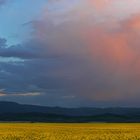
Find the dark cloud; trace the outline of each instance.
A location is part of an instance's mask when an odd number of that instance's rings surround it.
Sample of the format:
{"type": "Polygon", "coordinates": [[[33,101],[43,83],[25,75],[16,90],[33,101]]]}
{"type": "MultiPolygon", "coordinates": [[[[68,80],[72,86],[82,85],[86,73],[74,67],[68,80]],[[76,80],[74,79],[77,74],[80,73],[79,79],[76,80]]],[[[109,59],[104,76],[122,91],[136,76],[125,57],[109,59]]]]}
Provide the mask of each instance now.
{"type": "Polygon", "coordinates": [[[139,46],[140,42],[139,40],[140,20],[139,15],[127,18],[121,21],[117,20],[106,19],[105,21],[99,23],[99,18],[92,19],[92,16],[82,7],[76,7],[76,9],[68,11],[64,8],[64,11],[58,8],[55,12],[48,8],[46,14],[45,11],[40,19],[30,22],[29,26],[33,29],[30,38],[22,43],[12,46],[8,46],[5,39],[0,39],[0,88],[2,91],[0,95],[2,99],[6,100],[6,99],[18,101],[26,103],[30,103],[48,105],[75,106],[88,106],[99,105],[97,106],[139,105],[138,99],[140,90],[139,86],[140,82],[140,71],[139,46]],[[41,96],[31,96],[34,93],[41,96]],[[3,90],[6,95],[3,96],[3,90]],[[30,96],[24,96],[29,94],[30,96]]]}
{"type": "Polygon", "coordinates": [[[0,38],[0,49],[3,48],[4,48],[8,45],[6,43],[7,41],[7,40],[3,38],[0,38]]]}

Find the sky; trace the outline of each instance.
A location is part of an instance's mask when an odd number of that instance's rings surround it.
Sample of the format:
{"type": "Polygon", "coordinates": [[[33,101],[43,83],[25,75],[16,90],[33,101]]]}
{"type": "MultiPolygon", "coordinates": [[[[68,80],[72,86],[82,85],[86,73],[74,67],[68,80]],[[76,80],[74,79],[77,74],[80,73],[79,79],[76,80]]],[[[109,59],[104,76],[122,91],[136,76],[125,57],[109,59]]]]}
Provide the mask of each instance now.
{"type": "Polygon", "coordinates": [[[51,106],[74,107],[116,107],[120,106],[127,107],[140,107],[140,97],[140,0],[0,0],[0,101],[13,101],[25,104],[30,104],[51,106]]]}

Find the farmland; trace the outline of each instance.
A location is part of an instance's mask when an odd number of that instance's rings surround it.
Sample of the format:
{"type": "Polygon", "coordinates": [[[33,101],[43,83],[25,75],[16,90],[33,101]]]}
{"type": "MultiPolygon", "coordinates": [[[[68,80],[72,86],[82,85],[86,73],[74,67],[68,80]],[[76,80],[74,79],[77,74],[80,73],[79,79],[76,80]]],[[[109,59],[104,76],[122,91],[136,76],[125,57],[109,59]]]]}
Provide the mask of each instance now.
{"type": "Polygon", "coordinates": [[[77,124],[67,123],[69,124],[61,123],[13,123],[0,123],[0,140],[140,140],[140,124],[138,123],[129,124],[123,123],[119,124],[119,123],[114,124],[112,123],[89,123],[77,124]]]}

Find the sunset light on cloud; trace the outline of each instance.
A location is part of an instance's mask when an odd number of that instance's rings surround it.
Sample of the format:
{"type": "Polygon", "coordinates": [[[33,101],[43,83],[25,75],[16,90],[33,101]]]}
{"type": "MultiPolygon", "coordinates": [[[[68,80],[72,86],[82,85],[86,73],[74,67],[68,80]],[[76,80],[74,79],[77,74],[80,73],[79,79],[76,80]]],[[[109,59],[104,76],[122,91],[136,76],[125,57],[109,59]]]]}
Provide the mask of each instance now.
{"type": "Polygon", "coordinates": [[[139,100],[140,96],[140,0],[38,0],[20,0],[20,2],[17,0],[0,0],[0,17],[2,21],[0,24],[0,87],[4,92],[0,93],[0,100],[10,100],[25,103],[38,104],[56,106],[67,106],[65,107],[78,106],[140,106],[139,100]],[[26,11],[19,11],[19,7],[32,12],[27,13],[26,11]],[[14,20],[12,20],[10,15],[14,16],[14,20]],[[28,3],[33,4],[32,8],[28,3]],[[16,18],[20,17],[20,22],[16,18]],[[11,22],[6,24],[11,18],[11,22]]]}

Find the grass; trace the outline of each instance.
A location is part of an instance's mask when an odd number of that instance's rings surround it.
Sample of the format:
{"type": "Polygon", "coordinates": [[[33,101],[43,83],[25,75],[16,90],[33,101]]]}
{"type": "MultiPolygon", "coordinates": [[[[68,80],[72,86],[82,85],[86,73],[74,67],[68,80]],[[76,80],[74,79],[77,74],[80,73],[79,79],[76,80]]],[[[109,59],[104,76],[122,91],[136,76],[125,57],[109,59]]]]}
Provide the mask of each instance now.
{"type": "Polygon", "coordinates": [[[108,123],[97,123],[73,124],[57,123],[59,124],[52,123],[54,124],[46,123],[0,123],[0,140],[140,140],[140,124],[138,123],[129,124],[125,123],[120,123],[122,124],[117,123],[115,124],[111,123],[107,124],[108,123]]]}

